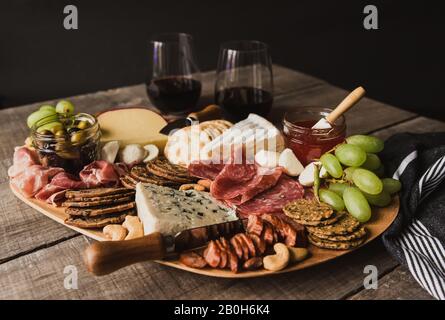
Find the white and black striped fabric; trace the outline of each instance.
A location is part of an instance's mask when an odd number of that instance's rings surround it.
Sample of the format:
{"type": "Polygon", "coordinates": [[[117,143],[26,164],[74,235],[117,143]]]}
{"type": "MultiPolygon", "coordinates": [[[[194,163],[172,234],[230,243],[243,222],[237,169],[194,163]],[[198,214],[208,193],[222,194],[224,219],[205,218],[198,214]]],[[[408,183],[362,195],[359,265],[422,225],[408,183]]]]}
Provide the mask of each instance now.
{"type": "Polygon", "coordinates": [[[395,256],[401,263],[407,266],[419,284],[433,296],[437,299],[445,300],[445,133],[415,134],[396,134],[385,142],[385,149],[381,155],[386,172],[402,182],[401,203],[399,215],[396,220],[383,236],[384,243],[389,252],[395,256]]]}

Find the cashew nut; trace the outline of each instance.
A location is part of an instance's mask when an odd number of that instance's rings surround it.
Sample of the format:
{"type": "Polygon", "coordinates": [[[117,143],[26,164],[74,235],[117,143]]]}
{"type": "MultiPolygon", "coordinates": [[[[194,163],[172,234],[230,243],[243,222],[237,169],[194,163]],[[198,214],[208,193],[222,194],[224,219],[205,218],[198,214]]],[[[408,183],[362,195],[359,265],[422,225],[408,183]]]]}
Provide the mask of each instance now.
{"type": "Polygon", "coordinates": [[[197,191],[205,191],[206,189],[205,187],[199,184],[184,184],[180,186],[179,189],[180,190],[182,191],[189,190],[193,189],[197,191]]]}
{"type": "Polygon", "coordinates": [[[210,186],[212,182],[211,180],[205,179],[200,179],[202,180],[198,180],[197,184],[203,186],[205,189],[210,190],[210,186]]]}
{"type": "Polygon", "coordinates": [[[265,269],[272,271],[278,271],[283,269],[288,265],[290,257],[289,250],[287,246],[285,244],[281,243],[276,243],[273,248],[276,254],[272,255],[265,256],[263,259],[263,265],[265,269]]]}
{"type": "Polygon", "coordinates": [[[121,225],[117,224],[108,224],[110,225],[106,225],[103,229],[103,232],[105,236],[113,241],[115,241],[124,240],[127,234],[127,230],[121,225]]]}
{"type": "Polygon", "coordinates": [[[309,252],[307,248],[288,247],[289,252],[290,256],[290,262],[298,262],[302,261],[307,258],[309,252]]]}
{"type": "Polygon", "coordinates": [[[144,235],[143,226],[140,220],[137,216],[126,216],[125,220],[122,226],[128,230],[128,234],[125,238],[125,240],[128,240],[141,237],[144,235]]]}

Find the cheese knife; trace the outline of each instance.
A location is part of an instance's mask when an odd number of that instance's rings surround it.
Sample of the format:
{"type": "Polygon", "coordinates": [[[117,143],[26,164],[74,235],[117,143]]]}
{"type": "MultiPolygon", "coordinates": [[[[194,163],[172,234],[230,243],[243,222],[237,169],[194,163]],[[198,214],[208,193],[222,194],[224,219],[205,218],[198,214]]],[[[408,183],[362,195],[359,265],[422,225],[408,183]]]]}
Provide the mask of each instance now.
{"type": "Polygon", "coordinates": [[[160,131],[161,134],[169,135],[171,131],[175,129],[179,129],[184,127],[191,126],[194,122],[199,121],[201,122],[204,121],[219,119],[221,118],[223,113],[221,107],[213,104],[206,107],[200,111],[190,113],[186,118],[181,118],[174,120],[163,127],[160,131]]]}
{"type": "Polygon", "coordinates": [[[311,129],[331,129],[336,120],[344,113],[357,103],[364,96],[366,92],[364,88],[360,86],[354,90],[344,98],[338,106],[329,114],[324,118],[320,119],[311,129]]]}
{"type": "Polygon", "coordinates": [[[106,241],[96,242],[88,246],[85,250],[83,255],[83,259],[88,271],[98,276],[108,274],[126,266],[139,262],[151,260],[156,260],[174,257],[183,251],[201,247],[205,245],[208,241],[217,239],[222,236],[229,237],[244,231],[247,223],[247,219],[241,219],[232,221],[189,229],[180,232],[174,235],[163,236],[161,233],[157,232],[138,238],[130,240],[114,241],[106,241]]]}

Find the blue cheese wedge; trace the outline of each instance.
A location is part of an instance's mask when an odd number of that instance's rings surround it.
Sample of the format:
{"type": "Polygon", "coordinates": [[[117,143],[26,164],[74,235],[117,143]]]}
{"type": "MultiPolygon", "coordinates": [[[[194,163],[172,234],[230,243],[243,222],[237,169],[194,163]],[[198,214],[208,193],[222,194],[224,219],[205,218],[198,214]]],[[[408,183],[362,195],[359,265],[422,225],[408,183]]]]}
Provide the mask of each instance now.
{"type": "Polygon", "coordinates": [[[207,193],[190,190],[182,191],[146,183],[138,183],[136,186],[136,202],[138,215],[143,224],[144,230],[144,234],[149,234],[155,232],[159,232],[164,235],[173,235],[187,229],[219,223],[238,219],[234,210],[220,204],[207,193]]]}

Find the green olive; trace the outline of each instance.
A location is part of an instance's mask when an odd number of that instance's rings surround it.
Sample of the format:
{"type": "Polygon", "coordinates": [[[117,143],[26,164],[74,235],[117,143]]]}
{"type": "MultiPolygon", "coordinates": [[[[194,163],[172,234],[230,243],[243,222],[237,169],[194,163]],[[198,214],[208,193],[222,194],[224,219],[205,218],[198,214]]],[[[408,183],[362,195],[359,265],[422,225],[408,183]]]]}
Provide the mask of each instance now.
{"type": "Polygon", "coordinates": [[[89,127],[89,122],[87,121],[80,121],[78,125],[77,124],[77,128],[81,129],[81,130],[85,129],[89,127]]]}
{"type": "Polygon", "coordinates": [[[56,108],[55,108],[57,113],[72,114],[74,111],[74,107],[72,103],[70,101],[66,100],[62,100],[57,103],[56,108]]]}
{"type": "Polygon", "coordinates": [[[56,137],[64,137],[65,135],[65,131],[63,130],[58,130],[55,134],[56,137]]]}
{"type": "Polygon", "coordinates": [[[58,131],[63,130],[63,124],[57,121],[55,121],[46,124],[42,126],[38,127],[37,131],[38,133],[42,133],[44,131],[49,131],[53,134],[54,134],[58,131]]]}
{"type": "Polygon", "coordinates": [[[83,132],[79,131],[74,133],[71,136],[71,143],[75,144],[79,144],[83,142],[84,138],[84,136],[83,132]]]}

